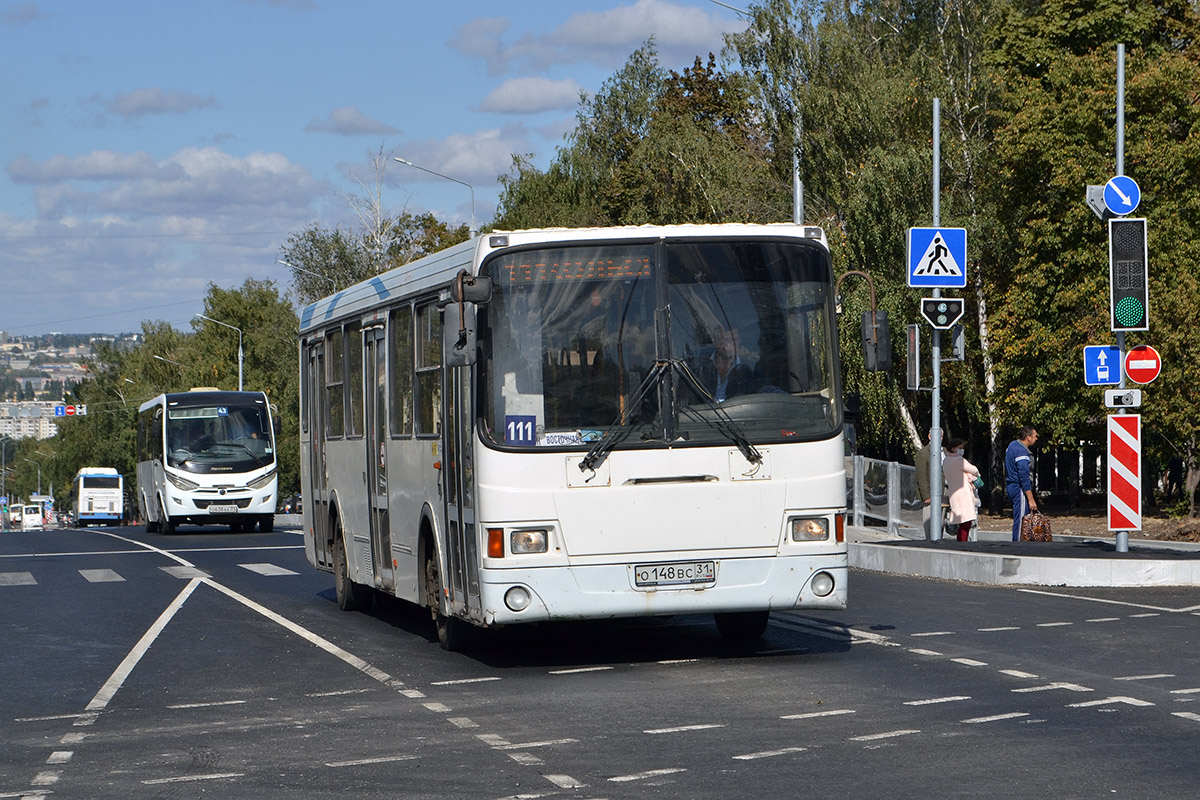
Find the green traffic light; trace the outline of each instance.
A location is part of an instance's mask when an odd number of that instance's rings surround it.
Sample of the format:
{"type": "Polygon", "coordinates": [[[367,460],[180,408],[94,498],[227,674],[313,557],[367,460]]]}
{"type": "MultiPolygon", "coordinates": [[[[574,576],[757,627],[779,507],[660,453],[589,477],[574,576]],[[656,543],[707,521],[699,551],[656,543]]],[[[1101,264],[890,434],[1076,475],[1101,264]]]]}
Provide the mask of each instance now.
{"type": "Polygon", "coordinates": [[[1142,321],[1144,317],[1144,307],[1142,303],[1137,297],[1127,296],[1118,301],[1114,310],[1114,315],[1117,321],[1121,326],[1128,327],[1136,325],[1142,321]]]}

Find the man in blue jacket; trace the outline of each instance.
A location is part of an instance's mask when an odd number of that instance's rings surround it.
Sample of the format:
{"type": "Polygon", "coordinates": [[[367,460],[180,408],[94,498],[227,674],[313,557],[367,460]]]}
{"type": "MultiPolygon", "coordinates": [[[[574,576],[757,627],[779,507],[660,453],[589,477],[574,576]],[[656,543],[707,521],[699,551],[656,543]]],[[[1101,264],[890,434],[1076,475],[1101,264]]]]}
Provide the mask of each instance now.
{"type": "Polygon", "coordinates": [[[1006,490],[1013,508],[1012,541],[1019,541],[1022,518],[1032,511],[1037,511],[1037,505],[1032,488],[1031,475],[1032,458],[1030,449],[1038,438],[1037,430],[1030,426],[1020,428],[1017,438],[1007,447],[1005,458],[1006,490]]]}

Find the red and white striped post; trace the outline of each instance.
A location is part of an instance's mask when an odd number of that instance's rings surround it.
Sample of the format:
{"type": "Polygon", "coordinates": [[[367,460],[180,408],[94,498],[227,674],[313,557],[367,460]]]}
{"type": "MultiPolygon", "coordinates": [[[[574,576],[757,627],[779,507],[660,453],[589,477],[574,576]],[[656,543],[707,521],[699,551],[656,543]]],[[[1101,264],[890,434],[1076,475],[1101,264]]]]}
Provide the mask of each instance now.
{"type": "Polygon", "coordinates": [[[1140,415],[1132,414],[1108,415],[1108,530],[1113,531],[1142,530],[1141,501],[1141,444],[1140,415]]]}

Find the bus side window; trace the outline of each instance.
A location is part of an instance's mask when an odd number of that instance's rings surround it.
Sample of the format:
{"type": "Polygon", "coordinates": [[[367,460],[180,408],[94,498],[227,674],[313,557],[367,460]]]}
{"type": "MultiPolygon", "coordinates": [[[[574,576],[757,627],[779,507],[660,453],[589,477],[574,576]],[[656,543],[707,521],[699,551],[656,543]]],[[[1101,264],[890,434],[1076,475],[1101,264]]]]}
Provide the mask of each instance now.
{"type": "Polygon", "coordinates": [[[341,328],[335,328],[326,334],[326,371],[325,382],[326,400],[325,404],[326,414],[326,432],[329,437],[342,437],[344,433],[344,405],[343,342],[341,328]]]}
{"type": "Polygon", "coordinates": [[[413,383],[413,326],[411,305],[393,309],[390,315],[390,352],[391,432],[393,436],[410,436],[413,431],[414,388],[413,383]]]}
{"type": "Polygon", "coordinates": [[[347,375],[346,376],[348,413],[346,417],[347,426],[346,436],[361,437],[363,433],[364,398],[363,373],[362,333],[357,323],[346,326],[345,333],[347,375]]]}
{"type": "Polygon", "coordinates": [[[441,424],[441,351],[442,341],[440,312],[433,303],[429,303],[418,308],[417,313],[417,352],[418,362],[416,366],[418,417],[417,434],[440,434],[441,424]]]}

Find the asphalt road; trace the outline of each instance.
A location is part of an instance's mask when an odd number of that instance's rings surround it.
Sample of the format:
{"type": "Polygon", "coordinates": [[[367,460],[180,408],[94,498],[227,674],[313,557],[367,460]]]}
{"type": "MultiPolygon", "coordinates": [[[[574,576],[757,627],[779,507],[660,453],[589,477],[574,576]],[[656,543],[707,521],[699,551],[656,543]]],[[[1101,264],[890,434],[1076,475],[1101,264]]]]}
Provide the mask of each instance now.
{"type": "Polygon", "coordinates": [[[371,613],[342,613],[334,602],[331,577],[308,566],[296,531],[238,534],[190,527],[171,537],[125,528],[0,534],[0,797],[185,798],[517,798],[940,797],[1195,798],[1200,779],[1200,589],[1024,590],[853,572],[849,611],[775,614],[764,640],[740,649],[723,642],[709,618],[693,617],[516,628],[482,638],[470,653],[448,653],[437,647],[427,615],[397,602],[381,601],[371,613]]]}

